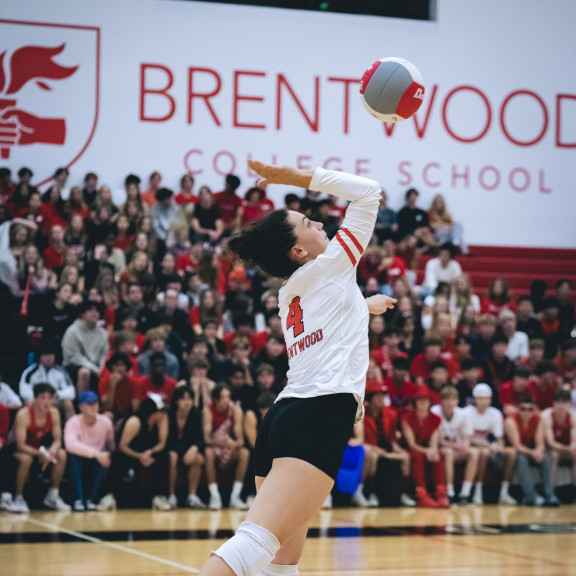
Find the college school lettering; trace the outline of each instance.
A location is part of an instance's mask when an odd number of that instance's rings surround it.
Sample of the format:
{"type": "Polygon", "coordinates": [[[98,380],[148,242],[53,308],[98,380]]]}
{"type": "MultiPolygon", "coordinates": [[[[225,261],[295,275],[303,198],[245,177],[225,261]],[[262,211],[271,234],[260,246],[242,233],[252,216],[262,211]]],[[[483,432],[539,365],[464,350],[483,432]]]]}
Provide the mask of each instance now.
{"type": "Polygon", "coordinates": [[[295,356],[299,353],[312,346],[318,342],[322,341],[323,337],[322,328],[296,341],[294,344],[287,348],[288,360],[295,356]]]}

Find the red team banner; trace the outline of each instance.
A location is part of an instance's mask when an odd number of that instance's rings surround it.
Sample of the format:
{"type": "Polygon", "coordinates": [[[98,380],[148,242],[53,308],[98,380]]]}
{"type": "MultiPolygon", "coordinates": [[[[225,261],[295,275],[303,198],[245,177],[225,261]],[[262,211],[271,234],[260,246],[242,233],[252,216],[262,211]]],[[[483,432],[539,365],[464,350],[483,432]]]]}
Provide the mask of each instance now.
{"type": "MultiPolygon", "coordinates": [[[[565,56],[576,51],[571,22],[576,21],[576,8],[571,2],[546,3],[547,20],[555,25],[543,28],[540,16],[544,0],[490,0],[481,7],[453,0],[438,0],[437,20],[428,22],[308,12],[304,20],[297,11],[213,4],[146,0],[103,1],[95,14],[92,4],[63,0],[47,5],[39,0],[5,0],[0,21],[0,164],[16,170],[24,164],[33,168],[37,185],[47,184],[56,166],[70,166],[72,183],[79,183],[87,171],[96,171],[121,200],[123,178],[131,171],[145,179],[152,170],[160,170],[167,185],[175,188],[182,173],[191,172],[199,183],[220,190],[224,174],[236,172],[247,186],[257,177],[246,168],[247,159],[310,168],[318,166],[349,171],[377,179],[388,193],[390,206],[399,210],[406,188],[418,187],[421,206],[427,208],[434,194],[443,193],[453,216],[463,224],[468,243],[557,247],[576,247],[576,232],[573,223],[575,184],[573,167],[576,151],[576,62],[565,56]],[[423,73],[427,88],[424,103],[414,118],[395,126],[380,123],[364,112],[358,94],[360,76],[374,58],[399,55],[413,61],[423,73]]],[[[270,195],[279,203],[285,191],[271,187],[270,195]]]]}

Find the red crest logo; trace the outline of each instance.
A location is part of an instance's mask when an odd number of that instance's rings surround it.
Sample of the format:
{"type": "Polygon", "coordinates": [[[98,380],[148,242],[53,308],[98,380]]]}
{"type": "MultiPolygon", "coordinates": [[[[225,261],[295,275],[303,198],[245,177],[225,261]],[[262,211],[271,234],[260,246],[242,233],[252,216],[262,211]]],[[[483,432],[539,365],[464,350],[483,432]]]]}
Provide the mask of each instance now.
{"type": "Polygon", "coordinates": [[[6,20],[0,19],[0,158],[22,164],[32,164],[40,179],[39,185],[49,180],[56,166],[71,166],[83,155],[94,134],[99,114],[100,42],[100,29],[96,27],[6,20]],[[30,160],[36,156],[40,161],[30,160]]]}

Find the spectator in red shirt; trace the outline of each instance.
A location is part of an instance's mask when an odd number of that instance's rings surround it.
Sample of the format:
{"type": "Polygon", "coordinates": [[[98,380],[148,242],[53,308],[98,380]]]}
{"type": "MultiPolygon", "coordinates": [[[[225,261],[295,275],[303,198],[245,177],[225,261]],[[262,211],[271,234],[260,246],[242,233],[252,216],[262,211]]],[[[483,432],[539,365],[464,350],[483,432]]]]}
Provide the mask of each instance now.
{"type": "Polygon", "coordinates": [[[552,407],[555,392],[559,389],[562,382],[561,378],[558,373],[557,365],[552,360],[545,360],[537,364],[534,373],[529,383],[528,392],[533,399],[537,407],[541,410],[552,407]]]}
{"type": "Polygon", "coordinates": [[[544,425],[532,398],[528,396],[523,396],[520,401],[518,412],[511,415],[505,420],[505,429],[508,440],[517,452],[517,474],[524,493],[522,504],[529,506],[538,506],[545,505],[551,507],[555,507],[559,505],[551,480],[552,454],[546,450],[544,425]],[[537,469],[539,478],[543,486],[544,499],[538,494],[532,471],[533,467],[537,469]]]}
{"type": "Polygon", "coordinates": [[[442,341],[436,338],[426,338],[424,342],[424,352],[415,356],[411,364],[410,372],[416,384],[424,384],[430,378],[432,365],[439,360],[443,361],[447,364],[450,379],[455,378],[459,371],[459,367],[453,358],[452,353],[441,352],[442,341]]]}
{"type": "Polygon", "coordinates": [[[49,246],[44,250],[43,257],[43,262],[46,269],[51,270],[63,267],[63,259],[66,246],[64,242],[64,227],[56,225],[51,228],[49,239],[49,246]]]}
{"type": "Polygon", "coordinates": [[[193,174],[185,174],[180,181],[180,186],[181,190],[175,197],[175,201],[177,205],[181,205],[194,204],[198,203],[198,197],[193,194],[193,190],[195,181],[193,174]]]}
{"type": "Polygon", "coordinates": [[[197,271],[201,259],[203,254],[202,242],[199,239],[190,243],[187,253],[179,254],[176,261],[176,272],[182,275],[191,273],[197,271]]]}
{"type": "Polygon", "coordinates": [[[374,245],[368,247],[359,261],[357,268],[357,280],[359,285],[365,289],[368,281],[373,278],[381,288],[389,282],[388,281],[387,269],[392,262],[392,259],[388,257],[386,249],[378,245],[374,245]]]}
{"type": "Polygon", "coordinates": [[[214,202],[219,208],[223,224],[226,231],[232,231],[234,225],[237,212],[242,203],[242,199],[236,193],[236,191],[239,187],[241,182],[237,175],[230,174],[225,177],[225,189],[222,191],[214,194],[214,202]]]}
{"type": "Polygon", "coordinates": [[[373,351],[370,356],[374,359],[385,377],[390,376],[392,372],[392,363],[395,358],[399,357],[408,358],[407,353],[403,352],[399,349],[399,335],[398,331],[395,327],[389,326],[385,328],[383,335],[384,342],[382,346],[373,351]]]}
{"type": "Polygon", "coordinates": [[[447,495],[444,464],[439,449],[439,440],[441,419],[430,412],[431,402],[430,392],[426,386],[419,386],[412,399],[414,406],[413,411],[403,413],[401,419],[402,430],[405,442],[410,454],[412,476],[416,489],[416,498],[418,506],[435,508],[442,507],[448,508],[450,504],[447,495]],[[430,495],[427,490],[426,472],[429,467],[436,490],[436,499],[430,495]]]}
{"type": "Polygon", "coordinates": [[[83,190],[79,186],[75,186],[70,189],[69,203],[71,207],[72,213],[79,216],[84,220],[87,220],[90,216],[90,209],[84,199],[83,194],[83,190]]]}
{"type": "Polygon", "coordinates": [[[132,364],[127,354],[120,352],[115,352],[106,363],[106,370],[102,372],[98,386],[98,392],[102,402],[102,412],[111,417],[114,421],[126,418],[136,411],[139,405],[138,388],[137,381],[128,374],[132,364]]]}
{"type": "Polygon", "coordinates": [[[516,307],[514,301],[510,298],[508,284],[505,278],[498,277],[493,279],[489,287],[487,299],[482,301],[481,306],[481,314],[490,314],[494,316],[498,316],[502,310],[507,309],[515,313],[516,307]]]}
{"type": "Polygon", "coordinates": [[[156,205],[157,202],[156,195],[157,190],[160,189],[161,185],[162,177],[160,173],[155,171],[150,174],[149,181],[149,189],[140,195],[143,203],[150,208],[156,205]]]}
{"type": "Polygon", "coordinates": [[[410,363],[407,358],[399,356],[392,361],[392,375],[384,379],[383,384],[387,387],[390,397],[391,407],[401,412],[409,408],[410,403],[417,387],[409,380],[409,373],[410,363]]]}
{"type": "Polygon", "coordinates": [[[139,399],[142,400],[149,396],[152,393],[158,394],[166,404],[171,401],[173,392],[177,384],[177,380],[166,375],[166,360],[165,355],[161,352],[156,352],[150,356],[150,375],[140,377],[138,384],[139,386],[139,399]]]}
{"type": "Polygon", "coordinates": [[[576,338],[571,338],[564,341],[562,345],[562,354],[554,360],[558,367],[559,374],[560,374],[565,382],[573,382],[576,378],[576,338]]]}
{"type": "Polygon", "coordinates": [[[528,394],[529,381],[530,375],[530,369],[526,366],[516,366],[514,370],[514,375],[512,380],[502,384],[498,392],[500,405],[502,405],[502,409],[505,416],[509,416],[517,412],[521,398],[528,394]]]}
{"type": "Polygon", "coordinates": [[[256,187],[250,189],[246,192],[244,201],[237,209],[233,226],[233,230],[236,232],[250,224],[259,220],[264,216],[265,212],[261,204],[262,190],[256,187]]]}

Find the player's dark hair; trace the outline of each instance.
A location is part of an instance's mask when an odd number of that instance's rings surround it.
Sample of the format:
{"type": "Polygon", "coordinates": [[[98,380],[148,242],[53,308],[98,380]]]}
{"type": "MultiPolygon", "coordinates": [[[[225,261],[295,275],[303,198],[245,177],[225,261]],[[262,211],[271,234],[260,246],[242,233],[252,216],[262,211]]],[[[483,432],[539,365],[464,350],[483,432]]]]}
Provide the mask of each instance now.
{"type": "Polygon", "coordinates": [[[298,269],[299,265],[289,258],[290,251],[297,241],[293,226],[288,219],[288,213],[284,208],[272,212],[260,220],[248,226],[229,240],[228,249],[250,266],[258,266],[268,275],[281,278],[287,278],[298,269]]]}

